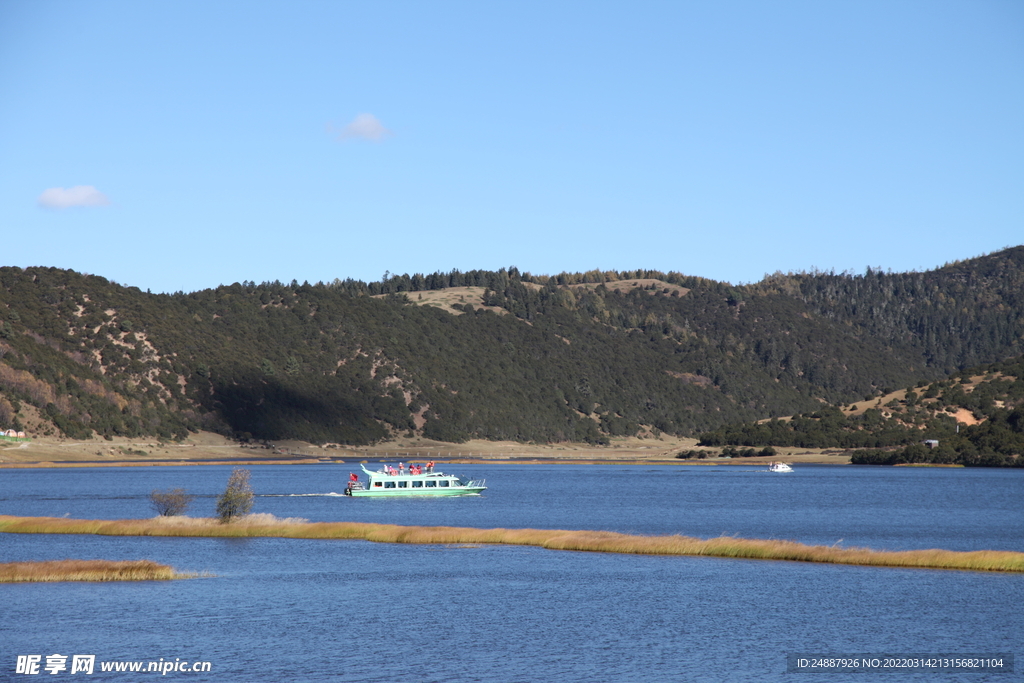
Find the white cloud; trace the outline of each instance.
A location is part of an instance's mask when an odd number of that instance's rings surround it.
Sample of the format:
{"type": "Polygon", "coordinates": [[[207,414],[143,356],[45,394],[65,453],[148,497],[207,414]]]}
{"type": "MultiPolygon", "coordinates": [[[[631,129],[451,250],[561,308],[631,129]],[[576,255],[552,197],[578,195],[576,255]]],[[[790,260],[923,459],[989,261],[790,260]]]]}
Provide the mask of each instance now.
{"type": "Polygon", "coordinates": [[[48,188],[38,198],[39,205],[43,207],[61,209],[73,207],[98,206],[110,205],[110,200],[105,195],[93,186],[76,186],[68,188],[48,188]]]}
{"type": "Polygon", "coordinates": [[[348,124],[344,128],[338,138],[343,140],[354,138],[378,142],[394,134],[388,129],[374,116],[368,113],[363,113],[358,115],[348,124]]]}

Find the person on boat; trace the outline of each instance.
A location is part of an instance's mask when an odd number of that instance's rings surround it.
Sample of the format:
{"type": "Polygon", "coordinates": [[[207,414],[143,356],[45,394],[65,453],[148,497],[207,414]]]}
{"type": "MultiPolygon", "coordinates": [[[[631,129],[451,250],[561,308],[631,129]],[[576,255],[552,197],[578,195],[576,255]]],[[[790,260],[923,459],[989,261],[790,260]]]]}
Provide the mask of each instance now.
{"type": "Polygon", "coordinates": [[[405,471],[405,467],[403,462],[399,462],[399,473],[404,475],[405,471]]]}
{"type": "Polygon", "coordinates": [[[430,460],[432,461],[428,461],[427,466],[427,471],[429,472],[433,472],[434,465],[434,461],[430,460]]]}

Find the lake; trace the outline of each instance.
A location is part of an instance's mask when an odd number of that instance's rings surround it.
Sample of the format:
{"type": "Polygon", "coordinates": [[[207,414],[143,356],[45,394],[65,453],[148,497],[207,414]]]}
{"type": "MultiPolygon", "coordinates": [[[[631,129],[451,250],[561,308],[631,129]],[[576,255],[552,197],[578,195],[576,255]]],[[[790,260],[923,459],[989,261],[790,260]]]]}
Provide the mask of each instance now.
{"type": "MultiPolygon", "coordinates": [[[[149,559],[215,577],[170,582],[0,585],[0,680],[34,680],[15,671],[18,655],[68,655],[67,671],[38,674],[48,680],[137,680],[130,672],[100,672],[98,661],[210,662],[209,672],[171,671],[167,678],[196,681],[586,681],[789,680],[787,654],[1024,653],[1024,575],[857,567],[690,557],[652,557],[551,551],[519,547],[402,546],[362,542],[264,539],[136,538],[0,534],[0,561],[76,558],[149,559]],[[94,654],[94,674],[70,673],[73,654],[94,654]]],[[[1024,550],[1024,473],[1020,470],[797,466],[792,474],[774,474],[759,466],[443,465],[439,469],[488,481],[482,496],[407,500],[352,499],[339,495],[356,464],[251,466],[256,512],[321,521],[520,528],[600,529],[628,533],[790,539],[806,543],[893,549],[1024,550]]],[[[232,468],[226,466],[1,470],[0,513],[110,519],[151,516],[149,491],[181,487],[196,495],[190,515],[209,516],[232,468]]],[[[1011,680],[1015,674],[906,671],[859,674],[857,680],[1011,680]]],[[[833,680],[828,673],[799,678],[833,680]]]]}

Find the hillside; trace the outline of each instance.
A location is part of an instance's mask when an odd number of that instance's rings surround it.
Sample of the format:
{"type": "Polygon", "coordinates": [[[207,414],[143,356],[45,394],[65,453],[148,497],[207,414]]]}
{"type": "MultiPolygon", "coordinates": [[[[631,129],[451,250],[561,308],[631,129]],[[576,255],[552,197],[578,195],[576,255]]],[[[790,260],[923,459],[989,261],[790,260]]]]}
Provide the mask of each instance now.
{"type": "Polygon", "coordinates": [[[701,435],[699,446],[787,447],[863,449],[853,453],[852,462],[856,464],[943,463],[947,464],[1024,466],[1024,370],[1024,355],[1007,361],[974,367],[941,381],[926,382],[873,399],[844,406],[824,406],[814,411],[785,418],[726,426],[701,435]],[[932,442],[936,447],[927,448],[924,442],[932,442]]]}
{"type": "Polygon", "coordinates": [[[341,279],[327,284],[240,283],[192,293],[152,294],[87,275],[52,268],[0,268],[0,425],[71,437],[153,436],[170,441],[200,428],[243,439],[301,439],[316,443],[370,444],[400,434],[453,442],[469,439],[602,443],[612,436],[652,434],[692,435],[735,423],[809,412],[827,403],[846,404],[1024,353],[1024,246],[922,273],[776,274],[757,284],[737,287],[695,277],[653,271],[599,272],[537,276],[509,270],[391,277],[375,284],[341,279]]]}

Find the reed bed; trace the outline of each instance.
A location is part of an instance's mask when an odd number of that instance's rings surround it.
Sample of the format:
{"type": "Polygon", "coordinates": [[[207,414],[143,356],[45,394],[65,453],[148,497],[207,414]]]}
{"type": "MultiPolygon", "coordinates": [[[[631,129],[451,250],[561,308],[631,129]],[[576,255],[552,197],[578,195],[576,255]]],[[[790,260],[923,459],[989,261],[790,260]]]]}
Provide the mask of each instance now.
{"type": "Polygon", "coordinates": [[[172,580],[176,578],[186,578],[190,575],[177,574],[172,567],[148,560],[128,561],[88,560],[74,560],[69,559],[56,561],[0,563],[0,583],[85,581],[90,582],[172,580]]]}
{"type": "Polygon", "coordinates": [[[0,532],[19,533],[91,534],[125,536],[274,537],[312,539],[363,540],[382,543],[439,544],[494,544],[532,546],[558,550],[652,555],[704,556],[764,560],[780,560],[868,566],[969,570],[978,571],[1024,572],[1024,552],[986,550],[969,552],[942,550],[881,551],[864,548],[846,548],[835,546],[812,546],[791,541],[746,539],[731,537],[704,539],[681,536],[638,536],[612,532],[526,529],[483,529],[452,527],[432,527],[340,522],[312,523],[260,518],[222,524],[214,520],[198,520],[188,523],[170,523],[149,519],[108,521],[37,517],[0,516],[0,532]]]}

